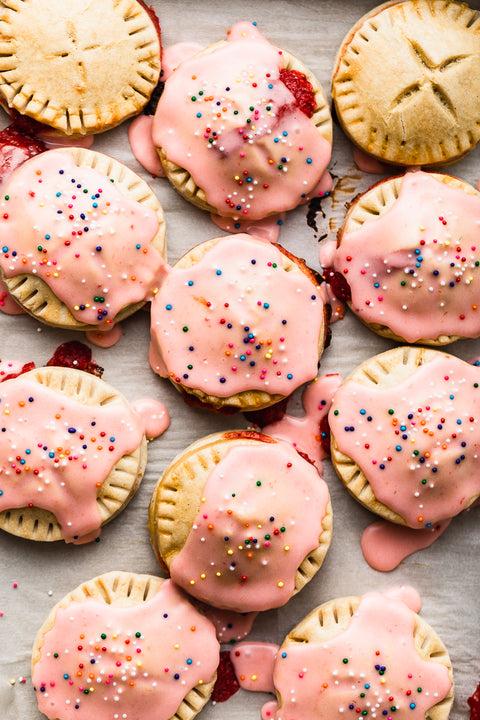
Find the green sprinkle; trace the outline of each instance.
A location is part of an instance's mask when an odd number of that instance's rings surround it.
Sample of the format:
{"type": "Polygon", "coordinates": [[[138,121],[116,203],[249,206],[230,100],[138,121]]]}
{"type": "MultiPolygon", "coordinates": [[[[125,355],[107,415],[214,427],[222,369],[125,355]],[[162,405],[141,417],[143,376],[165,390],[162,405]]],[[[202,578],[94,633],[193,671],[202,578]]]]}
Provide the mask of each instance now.
{"type": "Polygon", "coordinates": [[[345,664],[348,664],[348,658],[343,658],[343,661],[341,661],[345,664]]]}
{"type": "Polygon", "coordinates": [[[389,409],[388,412],[388,414],[392,415],[394,414],[394,410],[393,409],[389,409]]]}
{"type": "Polygon", "coordinates": [[[188,331],[188,327],[186,326],[185,326],[182,328],[183,332],[187,332],[188,331]]]}
{"type": "Polygon", "coordinates": [[[260,480],[258,480],[257,482],[256,480],[256,485],[258,486],[262,486],[260,485],[262,484],[260,480]]]}

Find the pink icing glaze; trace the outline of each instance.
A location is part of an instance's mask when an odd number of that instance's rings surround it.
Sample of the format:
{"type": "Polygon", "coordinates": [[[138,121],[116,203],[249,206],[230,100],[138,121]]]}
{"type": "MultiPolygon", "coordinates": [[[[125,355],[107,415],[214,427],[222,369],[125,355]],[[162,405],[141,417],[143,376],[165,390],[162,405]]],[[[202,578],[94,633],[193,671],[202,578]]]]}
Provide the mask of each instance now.
{"type": "Polygon", "coordinates": [[[130,720],[166,720],[174,716],[185,695],[200,682],[209,682],[214,675],[219,659],[219,648],[212,625],[188,601],[184,594],[167,579],[149,601],[132,606],[117,606],[87,597],[83,602],[72,601],[67,607],[57,609],[53,628],[45,634],[39,661],[35,664],[32,678],[37,694],[39,709],[49,717],[63,720],[110,720],[116,716],[130,720]],[[78,666],[86,668],[79,673],[78,666]]]}
{"type": "MultiPolygon", "coordinates": [[[[330,305],[331,309],[331,315],[328,323],[333,324],[344,317],[346,307],[345,303],[336,297],[329,283],[325,282],[321,285],[321,294],[325,305],[330,305]]],[[[320,249],[319,256],[319,261],[322,268],[328,268],[333,267],[336,250],[336,242],[332,240],[323,243],[320,249]]]]}
{"type": "Polygon", "coordinates": [[[435,180],[425,172],[407,172],[402,181],[399,198],[383,216],[343,235],[334,262],[334,268],[345,275],[352,292],[352,308],[364,322],[384,324],[409,342],[446,335],[473,337],[480,335],[480,321],[478,284],[480,280],[480,245],[478,241],[478,228],[480,221],[480,198],[435,180]]]}
{"type": "Polygon", "coordinates": [[[11,296],[8,291],[4,282],[0,277],[0,311],[6,314],[12,315],[25,314],[25,312],[11,296]]]}
{"type": "Polygon", "coordinates": [[[164,172],[152,138],[152,133],[153,115],[139,115],[131,122],[128,132],[128,138],[130,146],[134,156],[141,165],[150,173],[156,177],[164,177],[164,172]]]}
{"type": "Polygon", "coordinates": [[[299,110],[294,97],[279,78],[282,61],[282,52],[270,45],[251,23],[239,23],[232,28],[227,43],[218,47],[212,52],[206,52],[183,61],[167,80],[155,114],[153,129],[154,144],[164,149],[169,160],[188,170],[197,185],[205,191],[208,203],[222,216],[258,220],[270,214],[290,209],[305,201],[317,185],[330,159],[332,145],[319,134],[312,120],[299,110]]]}
{"type": "Polygon", "coordinates": [[[397,385],[388,387],[366,386],[348,379],[335,395],[329,415],[330,426],[340,451],[353,458],[364,472],[378,500],[399,514],[410,527],[417,529],[432,526],[463,511],[480,492],[480,478],[477,470],[478,462],[480,404],[479,369],[456,357],[440,353],[437,357],[418,367],[415,372],[397,385]]]}
{"type": "Polygon", "coordinates": [[[200,509],[186,543],[170,565],[171,578],[192,595],[215,606],[240,612],[260,611],[284,605],[294,591],[296,570],[306,556],[318,545],[329,496],[326,484],[312,465],[299,456],[289,444],[280,441],[232,446],[208,477],[200,509]]]}
{"type": "Polygon", "coordinates": [[[151,305],[151,343],[150,360],[153,370],[164,377],[168,376],[187,387],[196,388],[218,397],[227,397],[247,389],[263,390],[271,394],[289,395],[300,385],[316,376],[318,359],[318,343],[323,321],[324,307],[311,280],[303,273],[283,271],[280,266],[281,252],[271,244],[246,235],[221,237],[194,266],[184,269],[174,266],[151,305]]]}
{"type": "Polygon", "coordinates": [[[95,538],[100,532],[101,518],[96,503],[98,484],[103,482],[113,466],[121,457],[137,448],[142,439],[143,430],[136,414],[125,405],[86,406],[22,375],[1,385],[0,398],[5,432],[0,433],[0,471],[1,481],[0,510],[26,507],[32,505],[53,512],[60,525],[63,538],[68,542],[83,543],[95,538]]]}
{"type": "Polygon", "coordinates": [[[447,520],[437,523],[432,527],[419,530],[397,525],[381,520],[368,526],[362,534],[361,547],[364,556],[369,565],[373,568],[380,571],[390,571],[396,568],[405,557],[421,549],[425,549],[434,543],[449,525],[451,521],[447,520]]]}
{"type": "Polygon", "coordinates": [[[17,375],[21,373],[24,363],[17,361],[0,361],[0,382],[3,382],[4,378],[9,375],[13,374],[17,375]]]}
{"type": "Polygon", "coordinates": [[[355,146],[353,148],[353,158],[356,165],[362,172],[373,174],[389,174],[391,168],[387,165],[380,162],[355,146]]]}
{"type": "Polygon", "coordinates": [[[237,642],[243,640],[251,631],[254,621],[258,614],[257,612],[243,613],[239,613],[232,611],[219,609],[209,605],[201,605],[205,615],[215,626],[218,640],[222,643],[237,642]]]}
{"type": "Polygon", "coordinates": [[[397,586],[384,591],[384,596],[398,600],[404,603],[411,610],[416,613],[420,612],[422,605],[422,600],[420,595],[416,589],[411,586],[400,585],[402,586],[397,586]]]}
{"type": "Polygon", "coordinates": [[[176,69],[180,63],[196,54],[202,50],[203,46],[197,43],[191,42],[180,42],[162,49],[162,72],[161,77],[162,81],[166,81],[176,69]]]}
{"type": "Polygon", "coordinates": [[[327,455],[322,447],[320,423],[327,415],[331,406],[332,398],[342,381],[341,377],[337,373],[318,378],[306,387],[302,395],[302,402],[305,412],[304,418],[292,416],[286,414],[281,420],[264,427],[263,431],[267,434],[292,443],[294,447],[307,454],[310,459],[314,462],[320,473],[322,472],[322,461],[327,455]]]}
{"type": "Polygon", "coordinates": [[[273,672],[276,656],[279,649],[278,645],[260,642],[244,642],[235,646],[230,655],[237,679],[242,688],[249,691],[257,691],[275,693],[275,688],[273,682],[273,672]]]}
{"type": "Polygon", "coordinates": [[[158,229],[158,217],[153,210],[122,195],[107,177],[89,167],[77,167],[68,151],[55,150],[42,153],[20,166],[5,187],[1,203],[0,238],[3,249],[0,255],[0,265],[8,278],[26,272],[42,278],[78,320],[108,330],[118,312],[127,305],[149,299],[157,287],[165,264],[159,252],[150,244],[158,229]]]}
{"type": "Polygon", "coordinates": [[[425,662],[416,652],[413,640],[415,615],[402,601],[372,591],[362,597],[358,608],[346,629],[335,637],[322,643],[299,643],[280,648],[274,670],[274,684],[281,697],[281,708],[277,702],[270,703],[262,709],[262,718],[273,720],[319,720],[361,715],[364,709],[371,718],[391,717],[397,720],[423,720],[428,709],[442,700],[449,692],[451,684],[447,668],[435,661],[425,662]]]}
{"type": "Polygon", "coordinates": [[[149,438],[157,437],[165,432],[169,425],[170,419],[167,409],[162,403],[148,398],[133,401],[132,406],[135,412],[141,417],[143,422],[145,435],[149,438]]]}
{"type": "Polygon", "coordinates": [[[102,332],[101,330],[90,330],[85,333],[86,339],[95,346],[106,348],[111,347],[119,341],[123,332],[121,324],[116,324],[106,331],[102,332]]]}
{"type": "Polygon", "coordinates": [[[258,221],[240,221],[218,215],[212,213],[210,216],[215,225],[227,232],[234,233],[244,233],[249,234],[272,243],[278,242],[280,228],[284,221],[285,213],[278,213],[258,221]]]}

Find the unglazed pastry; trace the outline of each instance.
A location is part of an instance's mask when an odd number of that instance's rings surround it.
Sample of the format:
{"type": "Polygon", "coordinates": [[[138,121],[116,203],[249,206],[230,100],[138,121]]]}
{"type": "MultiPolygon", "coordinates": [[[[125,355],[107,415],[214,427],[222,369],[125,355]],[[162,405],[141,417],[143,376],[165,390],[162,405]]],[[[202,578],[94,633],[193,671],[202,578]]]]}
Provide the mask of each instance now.
{"type": "Polygon", "coordinates": [[[94,539],[100,534],[100,527],[117,515],[127,504],[138,488],[146,465],[147,447],[142,419],[130,406],[122,395],[98,377],[82,371],[63,367],[46,367],[37,369],[0,383],[0,400],[2,415],[0,441],[0,527],[9,533],[32,540],[83,543],[94,539]]]}
{"type": "Polygon", "coordinates": [[[435,631],[417,613],[390,592],[386,593],[369,592],[361,597],[342,597],[319,606],[303,619],[287,636],[277,654],[273,675],[278,701],[266,704],[262,712],[262,718],[275,720],[319,718],[367,717],[372,718],[394,717],[403,720],[447,720],[453,701],[453,673],[447,650],[435,631]]]}
{"type": "Polygon", "coordinates": [[[215,680],[220,653],[213,624],[191,605],[184,593],[170,581],[153,576],[114,571],[99,576],[82,584],[57,603],[36,636],[32,657],[32,678],[40,710],[53,720],[69,720],[74,717],[80,720],[110,720],[117,712],[119,717],[147,720],[193,719],[209,699],[215,680]]]}
{"type": "Polygon", "coordinates": [[[23,0],[23,2],[3,2],[0,17],[0,102],[7,109],[13,109],[68,136],[78,136],[101,132],[117,125],[127,118],[140,112],[148,101],[158,81],[160,72],[160,40],[154,20],[144,4],[135,0],[120,3],[113,0],[96,0],[94,4],[69,0],[23,0]]]}
{"type": "Polygon", "coordinates": [[[332,515],[327,486],[314,467],[288,443],[251,431],[231,431],[202,438],[174,459],[157,484],[149,507],[149,527],[152,544],[162,567],[169,572],[173,581],[193,596],[215,607],[243,613],[260,611],[282,606],[312,578],[322,564],[331,540],[332,515]]]}
{"type": "Polygon", "coordinates": [[[155,114],[152,133],[166,174],[177,190],[188,200],[201,208],[236,221],[257,221],[271,214],[291,209],[313,197],[331,156],[332,123],[325,93],[313,75],[292,55],[269,44],[251,23],[239,23],[232,28],[227,41],[212,45],[181,63],[167,80],[155,114]]]}
{"type": "Polygon", "coordinates": [[[332,96],[338,118],[347,136],[366,153],[382,161],[402,165],[438,165],[457,160],[475,147],[480,138],[479,114],[480,102],[477,95],[469,91],[471,84],[480,81],[480,23],[476,12],[464,3],[451,0],[408,0],[404,2],[388,2],[375,8],[359,20],[346,36],[339,50],[333,71],[332,96]]]}
{"type": "Polygon", "coordinates": [[[2,189],[0,235],[0,270],[8,291],[24,310],[46,324],[67,329],[108,331],[113,325],[139,309],[158,287],[165,267],[165,224],[162,208],[147,184],[123,164],[103,154],[81,148],[66,148],[44,152],[24,163],[15,171],[2,189]]]}
{"type": "Polygon", "coordinates": [[[368,327],[383,336],[403,342],[442,345],[461,338],[480,336],[480,247],[478,243],[478,227],[480,223],[480,194],[472,186],[451,176],[417,171],[383,181],[356,199],[349,209],[337,239],[337,248],[332,261],[332,268],[342,275],[349,288],[349,306],[368,327]]]}
{"type": "Polygon", "coordinates": [[[480,494],[480,482],[477,470],[477,457],[479,442],[478,419],[480,415],[480,372],[478,367],[438,350],[408,347],[399,347],[376,356],[362,363],[335,393],[329,415],[333,464],[346,488],[361,504],[390,521],[416,529],[435,527],[436,523],[456,515],[471,506],[480,494]]]}
{"type": "Polygon", "coordinates": [[[150,361],[153,370],[163,377],[168,377],[175,386],[193,401],[221,410],[250,410],[268,406],[291,394],[297,387],[316,377],[326,335],[326,311],[319,288],[317,276],[303,262],[280,247],[246,234],[237,234],[214,239],[196,247],[185,255],[169,272],[151,306],[151,338],[150,361]]]}

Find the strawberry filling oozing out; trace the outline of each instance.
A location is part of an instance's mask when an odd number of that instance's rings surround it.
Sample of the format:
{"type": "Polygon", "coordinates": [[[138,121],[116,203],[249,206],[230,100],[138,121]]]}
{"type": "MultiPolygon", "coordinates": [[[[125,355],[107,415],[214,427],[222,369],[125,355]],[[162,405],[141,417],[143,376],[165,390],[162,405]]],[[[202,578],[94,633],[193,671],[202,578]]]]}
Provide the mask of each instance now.
{"type": "Polygon", "coordinates": [[[281,68],[279,76],[280,79],[291,93],[294,95],[297,105],[302,112],[309,118],[313,116],[316,105],[314,90],[312,85],[303,73],[296,70],[289,70],[281,68]]]}
{"type": "Polygon", "coordinates": [[[6,374],[0,374],[0,382],[4,382],[8,380],[13,379],[17,377],[22,374],[29,372],[35,368],[35,362],[30,362],[24,364],[19,372],[13,372],[6,374]]]}
{"type": "Polygon", "coordinates": [[[473,695],[469,698],[468,698],[467,702],[470,708],[470,720],[480,720],[480,683],[476,689],[473,695]]]}
{"type": "Polygon", "coordinates": [[[215,683],[212,695],[211,700],[215,702],[224,702],[237,692],[240,686],[235,675],[235,672],[230,657],[230,651],[222,651],[220,654],[220,662],[217,671],[217,679],[215,683]]]}
{"type": "Polygon", "coordinates": [[[334,294],[340,301],[347,302],[351,302],[351,290],[346,280],[341,273],[335,271],[331,268],[325,268],[323,275],[324,281],[329,284],[334,294]]]}
{"type": "Polygon", "coordinates": [[[0,183],[4,182],[18,166],[28,159],[46,150],[45,144],[33,136],[35,134],[21,128],[23,127],[15,122],[0,131],[0,183]]]}
{"type": "Polygon", "coordinates": [[[61,344],[55,351],[54,354],[46,364],[48,366],[56,366],[72,368],[82,370],[99,377],[103,375],[103,370],[92,358],[92,353],[90,348],[86,345],[78,341],[72,341],[61,344]]]}

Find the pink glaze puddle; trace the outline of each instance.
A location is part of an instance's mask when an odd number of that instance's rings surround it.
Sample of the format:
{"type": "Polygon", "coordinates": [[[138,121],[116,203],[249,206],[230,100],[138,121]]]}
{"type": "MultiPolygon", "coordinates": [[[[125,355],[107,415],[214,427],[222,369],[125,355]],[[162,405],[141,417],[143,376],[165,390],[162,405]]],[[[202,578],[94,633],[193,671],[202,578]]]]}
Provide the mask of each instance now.
{"type": "Polygon", "coordinates": [[[234,641],[242,641],[250,632],[258,612],[238,613],[233,611],[220,609],[210,606],[201,604],[205,615],[212,622],[215,627],[218,640],[222,643],[228,643],[234,641]]]}
{"type": "Polygon", "coordinates": [[[286,415],[282,419],[263,428],[265,433],[291,443],[299,450],[307,454],[309,458],[313,461],[320,473],[322,472],[322,461],[327,455],[321,444],[321,436],[320,423],[328,414],[334,393],[342,383],[342,377],[337,374],[331,374],[316,379],[305,388],[302,397],[302,403],[306,414],[302,418],[286,415]]]}
{"type": "Polygon", "coordinates": [[[128,132],[128,140],[133,154],[137,161],[150,173],[155,177],[165,177],[163,169],[160,160],[153,143],[152,132],[153,116],[149,115],[140,115],[131,122],[128,132]]]}
{"type": "Polygon", "coordinates": [[[353,158],[356,165],[362,172],[373,174],[391,174],[392,168],[385,164],[380,162],[355,146],[353,148],[353,158]]]}
{"type": "Polygon", "coordinates": [[[157,437],[164,433],[168,427],[170,422],[170,418],[167,410],[163,404],[157,401],[146,398],[135,401],[131,404],[135,412],[141,417],[144,424],[144,432],[148,439],[157,437]]]}
{"type": "Polygon", "coordinates": [[[191,57],[202,50],[203,50],[203,46],[194,42],[180,42],[163,49],[162,54],[162,72],[161,77],[162,81],[167,80],[172,74],[181,62],[191,57]]]}
{"type": "Polygon", "coordinates": [[[383,520],[378,521],[368,526],[363,533],[361,541],[361,548],[366,561],[374,569],[385,572],[395,569],[404,558],[419,550],[429,547],[446,530],[450,523],[450,519],[436,523],[434,527],[418,530],[393,524],[383,520]]]}
{"type": "Polygon", "coordinates": [[[106,332],[100,332],[96,330],[90,330],[85,333],[86,337],[93,345],[104,348],[112,347],[114,345],[119,341],[122,335],[122,328],[120,324],[116,325],[110,330],[106,332]]]}
{"type": "Polygon", "coordinates": [[[249,691],[266,692],[275,693],[275,689],[273,681],[273,673],[274,665],[279,646],[275,644],[251,641],[238,644],[231,652],[231,661],[235,670],[235,674],[241,688],[249,691]]]}
{"type": "Polygon", "coordinates": [[[286,215],[284,212],[274,214],[262,220],[256,221],[245,220],[245,221],[227,217],[224,217],[211,213],[210,217],[214,224],[223,230],[232,233],[245,233],[272,243],[278,242],[281,224],[282,226],[286,215]]]}

